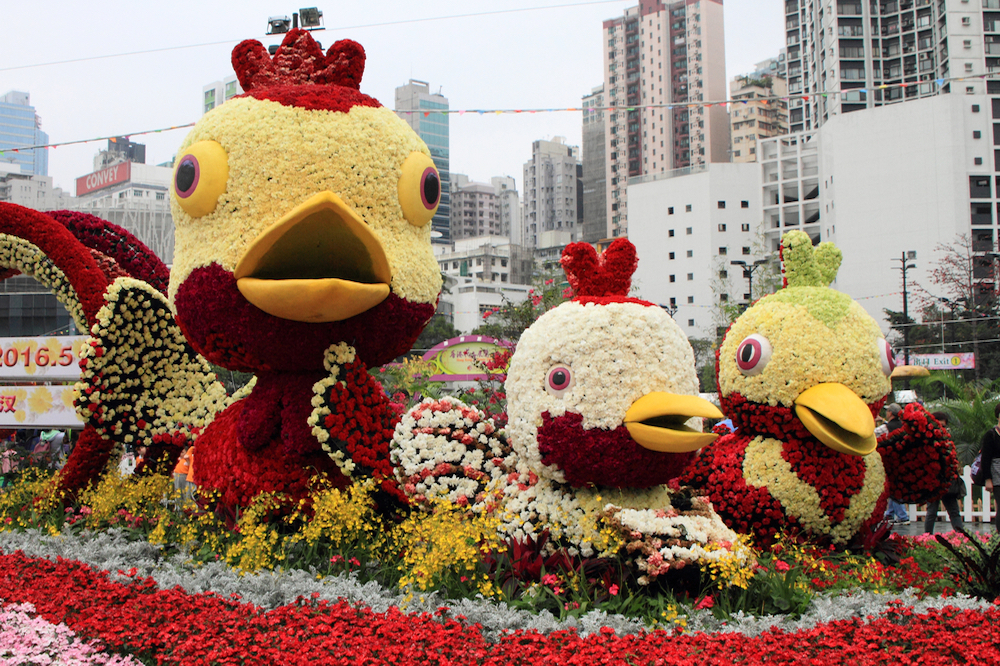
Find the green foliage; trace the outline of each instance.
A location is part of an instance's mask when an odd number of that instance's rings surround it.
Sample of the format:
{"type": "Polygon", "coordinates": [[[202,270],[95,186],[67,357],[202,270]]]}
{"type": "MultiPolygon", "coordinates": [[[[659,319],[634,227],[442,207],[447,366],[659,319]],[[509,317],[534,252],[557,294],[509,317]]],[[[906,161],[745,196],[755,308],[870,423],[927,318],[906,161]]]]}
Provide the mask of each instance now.
{"type": "Polygon", "coordinates": [[[978,539],[964,530],[957,530],[965,536],[968,541],[963,545],[956,545],[950,542],[942,535],[936,535],[936,539],[952,556],[963,569],[965,575],[958,577],[963,589],[961,591],[978,598],[991,601],[1000,597],[1000,535],[995,534],[985,545],[981,545],[978,539]]]}
{"type": "Polygon", "coordinates": [[[401,363],[394,363],[372,369],[369,372],[381,385],[387,396],[408,409],[413,404],[424,398],[440,398],[444,383],[430,380],[437,373],[434,363],[418,357],[404,359],[401,363]]]}
{"type": "Polygon", "coordinates": [[[949,415],[948,429],[955,443],[961,465],[970,465],[978,452],[981,439],[984,432],[995,425],[994,408],[1000,398],[1000,379],[979,381],[967,380],[957,373],[934,371],[930,377],[913,379],[911,384],[928,402],[933,401],[934,408],[944,411],[949,415]],[[932,395],[941,396],[942,388],[952,397],[944,399],[932,399],[932,395]]]}
{"type": "Polygon", "coordinates": [[[571,294],[561,272],[552,271],[535,277],[526,299],[518,303],[511,301],[506,295],[502,295],[502,304],[495,310],[484,315],[484,323],[472,333],[479,335],[483,335],[514,343],[518,341],[522,333],[544,313],[571,298],[571,294]]]}
{"type": "Polygon", "coordinates": [[[412,348],[414,352],[421,353],[426,352],[441,342],[458,336],[461,334],[454,326],[451,320],[444,315],[439,313],[434,315],[415,342],[412,348]]]}

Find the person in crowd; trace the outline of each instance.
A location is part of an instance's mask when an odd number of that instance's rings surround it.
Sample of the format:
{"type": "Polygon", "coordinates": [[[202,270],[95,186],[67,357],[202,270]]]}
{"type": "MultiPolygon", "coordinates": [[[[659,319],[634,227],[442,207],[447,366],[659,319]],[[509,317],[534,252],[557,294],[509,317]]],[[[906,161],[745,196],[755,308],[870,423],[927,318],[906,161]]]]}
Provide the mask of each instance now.
{"type": "Polygon", "coordinates": [[[191,466],[191,462],[193,454],[193,447],[187,445],[182,451],[177,463],[173,471],[174,483],[174,488],[177,493],[186,499],[189,495],[189,485],[188,476],[191,466]]]}
{"type": "Polygon", "coordinates": [[[193,497],[194,490],[196,486],[194,479],[195,451],[195,446],[191,445],[189,448],[189,458],[185,492],[186,492],[186,497],[190,498],[193,497]]]}
{"type": "MultiPolygon", "coordinates": [[[[905,506],[895,499],[890,497],[888,500],[885,518],[894,524],[899,525],[904,525],[909,524],[909,517],[905,506]]],[[[886,407],[886,413],[888,420],[886,424],[886,432],[890,433],[903,426],[899,415],[903,408],[897,403],[892,403],[886,407]]]]}
{"type": "Polygon", "coordinates": [[[119,472],[121,476],[126,477],[133,474],[136,466],[136,461],[134,453],[126,449],[126,450],[123,454],[118,466],[119,472]]]}
{"type": "MultiPolygon", "coordinates": [[[[941,499],[928,502],[924,526],[925,533],[933,534],[940,504],[943,504],[948,514],[951,525],[955,530],[963,529],[964,525],[959,503],[966,493],[966,486],[963,478],[959,475],[952,483],[948,490],[941,499]]],[[[931,414],[946,430],[949,422],[948,413],[938,411],[931,414]]]]}
{"type": "Polygon", "coordinates": [[[981,452],[981,463],[983,468],[987,473],[984,486],[988,492],[992,493],[998,510],[994,519],[994,524],[1000,532],[1000,500],[994,490],[994,486],[1000,486],[1000,402],[995,407],[994,411],[997,424],[988,429],[982,436],[980,448],[981,452]]]}
{"type": "Polygon", "coordinates": [[[147,457],[147,447],[144,445],[139,445],[136,450],[134,475],[142,473],[148,462],[147,457]]]}

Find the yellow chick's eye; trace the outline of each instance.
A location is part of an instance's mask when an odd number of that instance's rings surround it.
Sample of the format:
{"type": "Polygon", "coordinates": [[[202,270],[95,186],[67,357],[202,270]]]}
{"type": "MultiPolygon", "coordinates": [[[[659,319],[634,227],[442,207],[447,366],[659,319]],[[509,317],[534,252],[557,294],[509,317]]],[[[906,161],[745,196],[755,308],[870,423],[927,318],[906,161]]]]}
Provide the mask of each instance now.
{"type": "Polygon", "coordinates": [[[432,219],[436,212],[441,199],[441,184],[437,169],[429,156],[419,152],[414,152],[409,155],[403,163],[401,176],[398,183],[398,198],[406,220],[414,226],[424,226],[432,219]]]}
{"type": "Polygon", "coordinates": [[[174,193],[181,208],[191,216],[197,218],[207,215],[215,210],[220,196],[226,191],[228,176],[228,156],[224,148],[216,141],[204,140],[195,143],[189,147],[177,161],[174,174],[174,193]]]}

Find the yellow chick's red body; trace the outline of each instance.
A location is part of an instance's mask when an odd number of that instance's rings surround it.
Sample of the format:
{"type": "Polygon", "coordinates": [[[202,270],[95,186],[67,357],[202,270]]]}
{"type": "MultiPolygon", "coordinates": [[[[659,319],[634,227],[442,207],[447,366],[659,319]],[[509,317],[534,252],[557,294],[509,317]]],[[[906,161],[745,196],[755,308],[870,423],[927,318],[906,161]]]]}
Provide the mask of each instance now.
{"type": "Polygon", "coordinates": [[[171,205],[176,228],[176,250],[169,291],[179,325],[194,348],[212,362],[230,369],[256,373],[257,383],[249,397],[232,405],[198,438],[198,483],[223,493],[226,505],[244,504],[262,489],[301,493],[316,470],[329,472],[346,482],[345,468],[320,447],[309,422],[315,385],[330,373],[339,373],[341,386],[324,397],[343,400],[326,410],[335,443],[342,436],[349,468],[392,479],[387,457],[391,419],[382,393],[363,368],[380,365],[407,351],[433,313],[442,281],[431,249],[429,223],[440,199],[440,182],[426,146],[407,124],[359,90],[365,53],[356,42],[341,40],[324,53],[305,30],[289,31],[272,59],[258,41],[244,41],[233,50],[233,64],[245,93],[204,115],[182,144],[176,163],[171,205]],[[350,349],[332,366],[329,349],[350,349]]]}

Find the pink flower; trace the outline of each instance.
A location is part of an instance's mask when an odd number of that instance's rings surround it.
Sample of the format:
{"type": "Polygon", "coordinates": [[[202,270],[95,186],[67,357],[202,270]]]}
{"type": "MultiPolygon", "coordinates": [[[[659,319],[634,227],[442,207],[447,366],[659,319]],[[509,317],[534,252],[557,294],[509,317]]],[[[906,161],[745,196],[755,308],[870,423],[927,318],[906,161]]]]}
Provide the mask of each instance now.
{"type": "Polygon", "coordinates": [[[619,592],[619,586],[616,584],[612,584],[609,588],[609,593],[613,596],[617,596],[619,592]]]}
{"type": "Polygon", "coordinates": [[[711,609],[714,605],[714,599],[711,595],[707,595],[701,599],[695,604],[694,608],[699,610],[704,609],[711,609]]]}
{"type": "Polygon", "coordinates": [[[774,566],[777,571],[785,572],[790,569],[790,565],[785,562],[781,560],[774,560],[774,566]]]}

